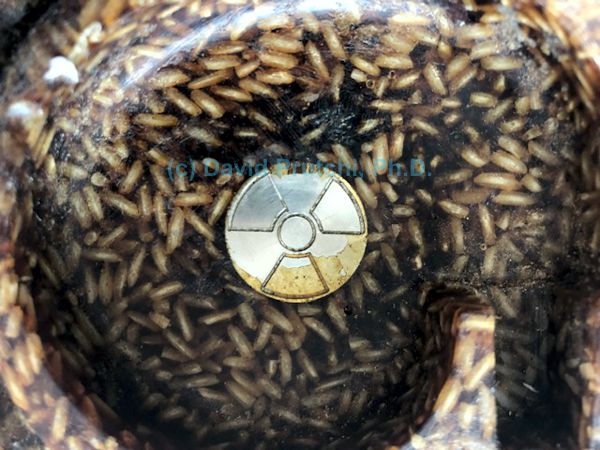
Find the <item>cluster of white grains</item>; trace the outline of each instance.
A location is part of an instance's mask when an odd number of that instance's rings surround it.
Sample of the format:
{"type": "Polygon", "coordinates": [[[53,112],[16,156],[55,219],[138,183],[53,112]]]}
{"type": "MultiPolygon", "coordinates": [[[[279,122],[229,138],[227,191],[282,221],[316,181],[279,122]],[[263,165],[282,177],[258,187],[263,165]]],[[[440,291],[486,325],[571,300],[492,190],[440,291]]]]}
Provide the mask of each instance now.
{"type": "MultiPolygon", "coordinates": [[[[422,360],[429,341],[422,318],[427,285],[422,281],[464,283],[481,292],[498,313],[496,401],[507,410],[517,415],[545,389],[548,300],[537,294],[567,262],[563,257],[576,245],[594,254],[600,251],[598,151],[577,152],[573,144],[589,123],[581,102],[565,80],[562,67],[522,41],[506,43],[506,16],[490,8],[474,23],[457,7],[465,22],[453,22],[448,11],[431,7],[372,19],[358,8],[339,15],[303,13],[242,17],[223,29],[195,22],[216,12],[211,1],[200,6],[166,5],[149,9],[144,38],[137,36],[139,23],[116,32],[86,65],[73,102],[63,102],[31,153],[44,179],[35,208],[40,221],[36,230],[44,245],[36,258],[40,272],[35,282],[39,298],[62,305],[52,316],[52,334],[59,339],[60,351],[82,378],[98,388],[106,409],[132,409],[166,428],[182,429],[200,444],[275,446],[284,441],[297,446],[341,448],[392,417],[403,417],[407,426],[420,416],[428,394],[422,378],[431,362],[422,360]],[[336,294],[314,303],[294,305],[268,300],[244,285],[229,263],[223,237],[223,218],[233,197],[247,176],[235,173],[215,174],[215,162],[258,162],[264,157],[339,164],[365,205],[369,223],[368,250],[356,275],[336,294]],[[103,381],[95,356],[106,353],[129,373],[103,381]],[[198,25],[205,28],[191,48],[166,59],[168,49],[198,25]],[[585,204],[581,219],[592,235],[574,232],[579,203],[585,204]],[[418,159],[425,166],[411,177],[412,159],[418,159]],[[578,195],[575,179],[581,173],[584,190],[578,195]],[[186,163],[185,175],[168,168],[186,163]],[[125,382],[137,386],[124,395],[125,382]]],[[[61,433],[65,424],[57,421],[52,432],[61,433]]],[[[517,21],[513,36],[522,36],[517,21]]]]}

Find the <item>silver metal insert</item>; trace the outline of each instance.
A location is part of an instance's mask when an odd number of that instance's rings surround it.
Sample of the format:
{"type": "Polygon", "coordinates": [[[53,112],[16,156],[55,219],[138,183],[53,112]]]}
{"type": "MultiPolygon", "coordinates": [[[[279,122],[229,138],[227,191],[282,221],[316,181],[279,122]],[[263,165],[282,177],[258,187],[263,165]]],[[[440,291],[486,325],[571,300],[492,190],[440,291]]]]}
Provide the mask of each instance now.
{"type": "Polygon", "coordinates": [[[241,277],[253,288],[264,295],[287,302],[306,302],[315,300],[335,291],[351,277],[360,263],[366,248],[367,228],[365,212],[356,193],[343,178],[332,172],[314,172],[279,174],[264,172],[249,179],[242,187],[231,204],[226,221],[225,236],[229,253],[235,268],[241,277]]]}

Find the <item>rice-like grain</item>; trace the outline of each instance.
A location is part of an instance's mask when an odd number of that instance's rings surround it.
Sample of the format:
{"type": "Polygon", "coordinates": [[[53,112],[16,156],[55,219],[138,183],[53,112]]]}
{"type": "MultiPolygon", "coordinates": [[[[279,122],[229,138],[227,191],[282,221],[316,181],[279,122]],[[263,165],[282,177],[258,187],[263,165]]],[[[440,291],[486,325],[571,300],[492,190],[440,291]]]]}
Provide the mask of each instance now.
{"type": "Polygon", "coordinates": [[[448,62],[446,66],[445,77],[448,81],[451,81],[468,67],[470,63],[470,60],[467,55],[463,53],[460,53],[457,55],[448,62]]]}
{"type": "Polygon", "coordinates": [[[225,212],[231,201],[233,197],[233,191],[229,189],[222,189],[215,201],[212,209],[209,215],[208,220],[208,224],[211,226],[215,225],[225,212]]]}
{"type": "Polygon", "coordinates": [[[185,210],[185,219],[196,232],[211,242],[215,239],[215,235],[214,231],[211,226],[202,219],[191,210],[187,209],[189,210],[185,210]]]}
{"type": "Polygon", "coordinates": [[[482,107],[487,108],[491,108],[496,106],[498,101],[496,96],[483,92],[472,92],[470,98],[470,104],[474,106],[482,107]]]}
{"type": "Polygon", "coordinates": [[[483,380],[493,369],[495,365],[495,353],[489,353],[481,359],[471,370],[465,377],[464,383],[464,387],[467,391],[471,391],[479,387],[483,380]]]}
{"type": "Polygon", "coordinates": [[[520,180],[522,185],[528,190],[533,193],[539,193],[543,191],[543,188],[539,180],[530,174],[527,174],[520,180]]]}
{"type": "Polygon", "coordinates": [[[469,430],[477,414],[478,407],[474,404],[464,402],[459,405],[458,410],[458,423],[460,427],[464,430],[469,430]]]}
{"type": "Polygon", "coordinates": [[[116,208],[126,216],[133,218],[138,218],[140,215],[137,205],[133,202],[129,200],[125,197],[119,194],[112,192],[105,192],[102,197],[103,201],[109,206],[116,208]]]}
{"type": "Polygon", "coordinates": [[[237,327],[233,325],[229,325],[227,329],[227,333],[239,352],[242,357],[252,358],[254,355],[254,351],[252,345],[242,331],[237,327]]]}
{"type": "Polygon", "coordinates": [[[513,174],[493,172],[486,172],[478,175],[473,180],[475,184],[486,187],[496,189],[500,189],[504,191],[512,191],[520,189],[520,184],[513,174]]]}
{"type": "Polygon", "coordinates": [[[69,422],[69,407],[70,403],[67,397],[60,397],[53,406],[54,414],[51,429],[51,440],[54,442],[59,442],[64,439],[67,429],[69,422]]]}
{"type": "Polygon", "coordinates": [[[493,71],[507,71],[516,70],[520,69],[523,65],[523,61],[515,57],[503,56],[489,56],[481,59],[481,63],[482,67],[486,70],[493,71]]]}
{"type": "Polygon", "coordinates": [[[550,166],[555,167],[560,166],[561,162],[560,158],[544,147],[538,143],[532,140],[528,144],[528,149],[530,154],[550,166]]]}
{"type": "Polygon", "coordinates": [[[440,419],[446,416],[456,405],[460,396],[461,390],[462,389],[460,381],[458,379],[451,377],[444,384],[438,395],[438,397],[433,408],[435,415],[440,419]]]}
{"type": "Polygon", "coordinates": [[[390,272],[393,276],[398,277],[401,275],[401,271],[399,262],[393,249],[389,244],[383,243],[381,245],[381,253],[386,266],[390,272]]]}
{"type": "Polygon", "coordinates": [[[381,286],[377,280],[373,275],[373,274],[367,271],[362,271],[360,274],[361,282],[362,280],[363,285],[371,294],[376,295],[380,294],[382,290],[381,286]]]}
{"type": "Polygon", "coordinates": [[[464,230],[462,220],[454,218],[450,220],[450,228],[452,236],[453,249],[455,254],[463,254],[465,251],[464,230]]]}
{"type": "Polygon", "coordinates": [[[421,131],[426,134],[433,136],[439,136],[439,130],[432,124],[425,119],[420,117],[414,117],[409,121],[409,126],[414,129],[421,131]]]}
{"type": "Polygon", "coordinates": [[[485,277],[490,277],[495,274],[497,274],[497,269],[496,265],[497,261],[497,246],[489,246],[485,251],[483,260],[481,268],[481,275],[485,277]]]}
{"type": "Polygon", "coordinates": [[[87,248],[82,251],[82,257],[93,261],[104,262],[117,262],[121,261],[121,256],[115,251],[110,249],[94,248],[87,248]]]}
{"type": "Polygon", "coordinates": [[[266,70],[256,73],[256,79],[260,82],[270,85],[287,85],[293,83],[295,80],[295,76],[290,72],[286,70],[266,70]]]}
{"type": "Polygon", "coordinates": [[[167,99],[176,106],[186,113],[193,117],[200,115],[202,111],[196,104],[176,88],[169,88],[164,91],[165,97],[167,99]]]}
{"type": "Polygon", "coordinates": [[[513,299],[508,297],[500,288],[495,287],[491,287],[490,290],[494,300],[495,300],[495,305],[506,317],[511,318],[516,318],[519,313],[519,305],[515,303],[513,299]]]}
{"type": "Polygon", "coordinates": [[[440,38],[440,35],[432,31],[427,28],[420,26],[410,26],[412,27],[407,27],[404,31],[409,39],[411,39],[428,46],[432,47],[437,46],[440,38]]]}
{"type": "Polygon", "coordinates": [[[185,192],[177,195],[174,201],[174,205],[181,207],[185,207],[204,206],[212,204],[212,196],[204,192],[185,192]]]}
{"type": "MultiPolygon", "coordinates": [[[[172,164],[172,160],[170,160],[166,154],[161,151],[156,147],[155,147],[148,151],[148,156],[156,163],[150,166],[149,170],[155,185],[165,196],[173,196],[173,190],[166,176],[165,172],[167,172],[166,168],[172,164]]],[[[169,176],[173,179],[172,175],[169,176]]]]}
{"type": "Polygon", "coordinates": [[[168,69],[164,69],[160,71],[149,80],[149,85],[154,89],[164,89],[183,84],[189,81],[190,77],[179,69],[173,68],[168,69]]]}
{"type": "Polygon", "coordinates": [[[225,381],[224,385],[227,390],[235,400],[237,400],[243,407],[248,408],[252,407],[253,403],[257,399],[252,395],[238,383],[234,381],[226,382],[225,381]]]}
{"type": "Polygon", "coordinates": [[[127,174],[123,179],[120,185],[119,189],[119,193],[125,195],[130,194],[134,190],[143,174],[143,164],[141,160],[136,160],[131,166],[127,174]]]}
{"type": "Polygon", "coordinates": [[[380,42],[386,47],[402,54],[408,55],[415,47],[416,43],[400,33],[392,33],[384,33],[380,38],[380,42]]]}
{"type": "Polygon", "coordinates": [[[4,333],[7,338],[14,339],[20,335],[23,324],[23,309],[18,306],[14,306],[11,310],[6,321],[4,333]]]}
{"type": "Polygon", "coordinates": [[[240,318],[245,327],[251,330],[256,330],[258,327],[258,321],[254,312],[253,308],[247,303],[242,303],[238,306],[238,310],[240,318]]]}
{"type": "Polygon", "coordinates": [[[158,228],[158,230],[161,234],[166,235],[168,228],[168,224],[167,213],[165,207],[165,203],[162,195],[158,191],[154,196],[153,207],[154,205],[154,220],[158,228]]]}
{"type": "Polygon", "coordinates": [[[292,379],[292,372],[293,368],[292,365],[292,359],[290,353],[287,349],[281,349],[279,352],[280,379],[281,385],[284,386],[289,383],[292,379]]]}
{"type": "Polygon", "coordinates": [[[498,43],[494,40],[488,40],[479,43],[472,47],[470,53],[470,59],[474,61],[480,59],[488,57],[497,54],[499,50],[498,43]]]}
{"type": "Polygon", "coordinates": [[[484,122],[487,124],[491,124],[496,122],[500,119],[505,115],[506,115],[513,105],[513,100],[509,98],[502,101],[494,108],[490,109],[484,116],[484,122]]]}
{"type": "Polygon", "coordinates": [[[255,71],[260,67],[260,62],[257,58],[244,63],[239,66],[235,67],[235,72],[238,78],[239,79],[243,79],[247,77],[255,71]]]}
{"type": "Polygon", "coordinates": [[[445,116],[443,120],[445,125],[449,127],[455,125],[461,120],[462,116],[460,112],[456,111],[452,111],[445,116]]]}
{"type": "Polygon", "coordinates": [[[112,230],[110,233],[105,236],[99,237],[96,243],[100,247],[114,247],[116,243],[125,238],[128,232],[127,224],[121,224],[112,230]]]}
{"type": "Polygon", "coordinates": [[[281,400],[283,394],[280,386],[270,379],[264,376],[258,378],[257,382],[265,394],[269,397],[275,400],[281,400]]]}
{"type": "Polygon", "coordinates": [[[115,343],[119,338],[127,326],[129,322],[129,317],[123,316],[116,319],[110,326],[107,331],[106,336],[106,341],[110,343],[115,343]]]}
{"type": "Polygon", "coordinates": [[[268,97],[274,99],[278,98],[278,93],[274,90],[268,85],[250,77],[242,79],[239,83],[239,87],[248,92],[254,94],[261,96],[268,97]]]}
{"type": "Polygon", "coordinates": [[[273,33],[265,33],[260,36],[259,41],[260,44],[265,47],[277,51],[287,53],[298,53],[303,51],[304,47],[301,41],[285,34],[273,33]]]}
{"type": "Polygon", "coordinates": [[[347,55],[339,35],[334,25],[330,22],[321,22],[321,30],[325,41],[332,56],[340,60],[347,60],[347,55]]]}
{"type": "Polygon", "coordinates": [[[489,246],[495,244],[496,239],[495,230],[495,226],[493,218],[488,208],[485,205],[481,204],[478,207],[478,213],[483,236],[484,243],[489,246]]]}
{"type": "Polygon", "coordinates": [[[389,359],[393,352],[389,349],[363,349],[358,351],[354,355],[357,361],[364,363],[377,362],[389,359]]]}
{"type": "Polygon", "coordinates": [[[196,352],[186,343],[184,339],[177,335],[173,331],[167,330],[164,334],[165,339],[178,351],[183,355],[191,360],[197,356],[196,352]]]}
{"type": "Polygon", "coordinates": [[[178,325],[184,340],[187,342],[191,342],[194,337],[194,328],[191,321],[184,302],[177,302],[173,308],[178,325]]]}
{"type": "Polygon", "coordinates": [[[284,421],[294,425],[299,425],[303,423],[302,419],[295,413],[293,411],[283,407],[274,405],[272,408],[272,411],[275,416],[284,421]]]}
{"type": "Polygon", "coordinates": [[[517,140],[509,136],[503,135],[498,140],[498,145],[508,152],[510,153],[520,160],[526,162],[528,155],[526,150],[522,144],[517,140]]]}
{"type": "Polygon", "coordinates": [[[456,184],[462,183],[472,178],[474,172],[470,169],[459,169],[439,176],[434,180],[434,184],[441,187],[456,184]]]}
{"type": "Polygon", "coordinates": [[[313,331],[325,341],[331,343],[334,341],[334,337],[330,330],[326,327],[323,323],[316,319],[311,317],[307,317],[303,319],[303,320],[307,327],[313,331]]]}
{"type": "Polygon", "coordinates": [[[515,102],[515,109],[517,113],[521,116],[526,116],[530,111],[530,101],[529,97],[525,96],[527,97],[522,97],[518,98],[515,102]]]}
{"type": "Polygon", "coordinates": [[[446,213],[452,216],[460,219],[464,219],[468,217],[469,213],[469,208],[453,202],[449,200],[442,200],[437,203],[446,213]]]}
{"type": "Polygon", "coordinates": [[[445,86],[440,72],[437,66],[432,63],[428,63],[423,70],[423,75],[432,91],[437,94],[444,96],[447,95],[447,90],[445,86]]]}
{"type": "Polygon", "coordinates": [[[461,157],[468,163],[474,167],[479,168],[485,166],[488,162],[488,158],[481,154],[471,147],[465,147],[461,153],[461,157]]]}
{"type": "Polygon", "coordinates": [[[252,395],[256,397],[260,397],[262,393],[261,387],[242,371],[237,369],[231,369],[231,375],[233,379],[252,395]]]}
{"type": "Polygon", "coordinates": [[[406,54],[382,54],[375,59],[374,64],[379,67],[388,69],[405,70],[412,69],[414,66],[412,59],[406,54]]]}
{"type": "Polygon", "coordinates": [[[422,248],[424,247],[424,240],[420,225],[418,221],[415,217],[411,217],[408,221],[408,229],[409,235],[412,241],[417,247],[422,248]]]}
{"type": "MultiPolygon", "coordinates": [[[[307,397],[303,398],[302,404],[307,408],[316,408],[324,406],[333,402],[339,394],[332,392],[326,394],[320,395],[314,395],[307,397]]],[[[333,426],[330,422],[323,420],[311,418],[307,421],[307,425],[316,428],[323,430],[330,430],[333,426]]]]}
{"type": "Polygon", "coordinates": [[[295,68],[299,63],[298,59],[294,56],[290,54],[271,51],[269,52],[260,52],[258,56],[260,60],[264,65],[264,66],[271,67],[278,69],[289,70],[295,68]]]}
{"type": "Polygon", "coordinates": [[[451,95],[455,95],[468,85],[476,76],[478,71],[476,67],[472,64],[468,64],[466,68],[458,73],[457,75],[452,78],[449,84],[449,91],[451,95]]]}
{"type": "Polygon", "coordinates": [[[107,186],[109,182],[108,178],[104,175],[98,172],[96,172],[91,176],[90,180],[92,185],[102,188],[107,186]]]}
{"type": "Polygon", "coordinates": [[[262,314],[268,322],[284,331],[284,332],[291,333],[295,330],[291,322],[282,313],[272,306],[267,304],[262,304],[260,309],[262,314]]]}
{"type": "Polygon", "coordinates": [[[184,227],[185,222],[184,213],[181,208],[174,208],[169,222],[167,235],[166,250],[165,248],[167,254],[171,254],[175,249],[182,245],[183,241],[184,227]]]}
{"type": "Polygon", "coordinates": [[[358,177],[354,179],[355,183],[355,186],[358,194],[369,208],[376,208],[378,203],[377,197],[376,195],[365,181],[362,178],[358,177]]]}
{"type": "Polygon", "coordinates": [[[89,175],[85,169],[74,164],[66,163],[62,163],[58,166],[62,175],[73,180],[85,180],[89,175]]]}
{"type": "Polygon", "coordinates": [[[92,216],[86,203],[81,193],[79,192],[74,192],[71,196],[71,203],[75,216],[82,228],[87,229],[92,225],[92,216]]]}
{"type": "Polygon", "coordinates": [[[507,152],[501,151],[497,151],[490,156],[490,161],[497,166],[509,172],[517,174],[526,174],[528,169],[526,165],[512,154],[507,152]]]}
{"type": "Polygon", "coordinates": [[[375,64],[357,55],[353,55],[350,59],[351,63],[358,69],[363,72],[373,77],[378,77],[381,75],[381,71],[379,67],[375,64]]]}
{"type": "Polygon", "coordinates": [[[494,29],[490,26],[486,24],[476,23],[478,24],[474,24],[458,27],[456,34],[456,38],[458,42],[489,39],[494,33],[494,29]]]}
{"type": "Polygon", "coordinates": [[[209,54],[214,55],[224,55],[240,53],[247,49],[248,45],[246,42],[237,40],[235,41],[224,41],[217,44],[211,47],[208,51],[209,54]]]}
{"type": "Polygon", "coordinates": [[[303,349],[299,349],[296,355],[298,364],[302,370],[311,380],[316,381],[320,378],[316,368],[313,363],[309,356],[303,349]]]}
{"type": "Polygon", "coordinates": [[[237,309],[228,309],[226,310],[221,310],[210,313],[199,318],[198,322],[205,325],[211,325],[222,322],[230,320],[237,315],[237,309]]]}
{"type": "Polygon", "coordinates": [[[368,401],[369,397],[368,390],[362,389],[354,396],[350,405],[348,413],[349,413],[351,417],[356,417],[360,415],[368,401]]]}
{"type": "Polygon", "coordinates": [[[201,90],[193,90],[191,93],[191,98],[195,104],[199,106],[199,107],[213,118],[216,119],[221,118],[225,113],[225,108],[216,100],[212,97],[201,90]]]}
{"type": "Polygon", "coordinates": [[[178,125],[179,120],[176,116],[165,114],[151,114],[144,113],[134,116],[133,122],[138,125],[149,127],[173,127],[178,125]]]}
{"type": "Polygon", "coordinates": [[[369,83],[369,76],[364,72],[362,70],[354,69],[350,74],[350,78],[351,78],[358,83],[369,83]]]}
{"type": "Polygon", "coordinates": [[[348,334],[349,330],[344,312],[340,305],[334,300],[327,303],[326,312],[334,326],[335,326],[340,333],[344,334],[348,334]]]}
{"type": "Polygon", "coordinates": [[[269,31],[280,28],[289,28],[293,27],[294,23],[293,19],[287,14],[269,14],[262,19],[258,21],[257,26],[258,29],[269,31]]]}
{"type": "Polygon", "coordinates": [[[532,196],[532,195],[519,192],[501,192],[492,199],[493,202],[497,204],[509,206],[530,206],[536,203],[537,201],[536,197],[532,196]]]}
{"type": "Polygon", "coordinates": [[[231,78],[232,76],[232,70],[222,70],[210,73],[188,83],[187,87],[191,90],[203,89],[209,87],[217,85],[231,78]]]}
{"type": "Polygon", "coordinates": [[[273,325],[269,322],[261,321],[259,326],[258,331],[253,347],[255,351],[262,351],[265,347],[270,339],[273,328],[273,325]]]}
{"type": "Polygon", "coordinates": [[[213,71],[219,71],[234,68],[240,65],[241,61],[239,57],[235,55],[221,55],[217,56],[213,56],[202,58],[200,61],[206,70],[213,71]]]}
{"type": "Polygon", "coordinates": [[[384,182],[385,183],[381,183],[381,190],[384,194],[390,203],[394,203],[399,199],[399,195],[396,192],[393,187],[390,183],[384,182]]]}
{"type": "Polygon", "coordinates": [[[389,152],[389,148],[387,136],[386,134],[382,134],[377,137],[373,143],[373,149],[372,151],[374,164],[377,174],[380,175],[386,174],[388,170],[389,152]]]}
{"type": "Polygon", "coordinates": [[[500,129],[503,133],[508,134],[514,134],[520,132],[525,126],[527,122],[525,118],[516,118],[511,120],[505,121],[500,124],[500,129]]]}
{"type": "Polygon", "coordinates": [[[145,222],[151,220],[152,214],[152,199],[150,189],[148,184],[143,184],[138,190],[138,206],[141,216],[145,222]]]}
{"type": "Polygon", "coordinates": [[[313,41],[309,41],[306,45],[306,53],[309,63],[313,66],[320,78],[327,81],[330,79],[330,75],[329,70],[322,55],[320,51],[313,41]]]}
{"type": "Polygon", "coordinates": [[[244,90],[229,86],[213,86],[210,91],[217,96],[231,101],[238,102],[251,102],[253,99],[251,94],[244,90]]]}
{"type": "Polygon", "coordinates": [[[412,86],[417,82],[421,75],[421,71],[412,71],[397,77],[392,84],[392,88],[397,90],[406,89],[412,86]]]}

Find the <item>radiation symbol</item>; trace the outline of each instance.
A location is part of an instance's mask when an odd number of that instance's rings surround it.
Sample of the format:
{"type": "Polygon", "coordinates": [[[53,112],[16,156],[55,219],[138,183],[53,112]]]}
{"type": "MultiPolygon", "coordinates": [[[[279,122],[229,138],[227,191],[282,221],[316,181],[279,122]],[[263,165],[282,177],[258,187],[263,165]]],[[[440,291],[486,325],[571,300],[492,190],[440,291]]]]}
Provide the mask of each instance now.
{"type": "Polygon", "coordinates": [[[362,259],[366,248],[367,226],[364,209],[357,195],[349,184],[340,176],[332,172],[316,172],[277,174],[266,171],[249,179],[242,187],[233,200],[227,215],[225,236],[230,257],[237,272],[251,287],[262,294],[282,301],[299,303],[318,299],[337,290],[352,276],[362,259]]]}

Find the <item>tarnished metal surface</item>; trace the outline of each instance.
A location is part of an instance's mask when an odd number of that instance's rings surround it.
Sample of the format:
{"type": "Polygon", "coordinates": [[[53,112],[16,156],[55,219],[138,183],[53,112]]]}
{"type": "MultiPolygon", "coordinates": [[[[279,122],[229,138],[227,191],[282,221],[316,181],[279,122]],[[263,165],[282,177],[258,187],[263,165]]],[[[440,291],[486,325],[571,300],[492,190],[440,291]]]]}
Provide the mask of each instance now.
{"type": "Polygon", "coordinates": [[[250,179],[240,190],[231,205],[227,219],[225,235],[230,256],[237,271],[248,284],[260,293],[276,299],[295,303],[315,300],[335,291],[349,280],[362,260],[366,248],[367,230],[365,213],[359,198],[350,185],[334,172],[314,172],[281,174],[265,172],[250,179]]]}

